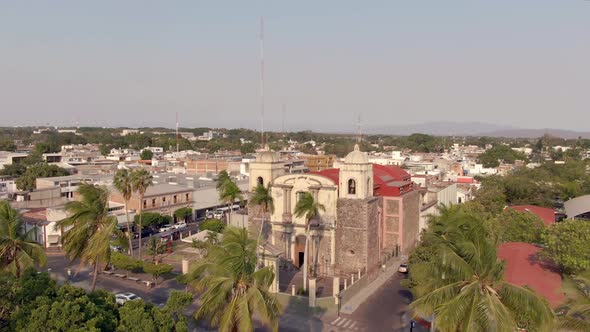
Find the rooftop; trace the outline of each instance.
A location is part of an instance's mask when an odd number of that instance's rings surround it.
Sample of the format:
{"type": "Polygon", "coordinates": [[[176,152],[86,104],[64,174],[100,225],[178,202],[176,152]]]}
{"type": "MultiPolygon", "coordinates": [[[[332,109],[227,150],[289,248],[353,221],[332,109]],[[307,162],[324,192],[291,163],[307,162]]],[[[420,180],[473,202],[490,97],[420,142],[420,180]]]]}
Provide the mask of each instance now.
{"type": "Polygon", "coordinates": [[[524,212],[528,212],[532,213],[536,215],[542,219],[546,225],[551,225],[556,223],[555,211],[551,208],[547,208],[531,205],[521,205],[519,206],[513,206],[507,207],[517,211],[524,212]]]}
{"type": "Polygon", "coordinates": [[[557,266],[551,262],[540,258],[536,255],[541,249],[531,244],[519,242],[509,242],[500,245],[498,250],[497,257],[505,261],[505,269],[504,276],[506,281],[521,286],[528,286],[547,299],[552,307],[556,307],[564,301],[565,297],[561,291],[561,275],[558,273],[557,266]]]}

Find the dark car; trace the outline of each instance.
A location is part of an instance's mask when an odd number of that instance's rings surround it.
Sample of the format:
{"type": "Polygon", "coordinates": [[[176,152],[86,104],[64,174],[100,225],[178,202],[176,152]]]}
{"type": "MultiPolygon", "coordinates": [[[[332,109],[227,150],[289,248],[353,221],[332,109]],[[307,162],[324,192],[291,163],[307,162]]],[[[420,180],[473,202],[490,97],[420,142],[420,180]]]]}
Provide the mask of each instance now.
{"type": "MultiPolygon", "coordinates": [[[[150,228],[143,228],[141,232],[141,237],[143,238],[148,237],[156,233],[155,231],[150,228]]],[[[139,238],[139,233],[134,233],[134,238],[137,239],[139,238]]]]}

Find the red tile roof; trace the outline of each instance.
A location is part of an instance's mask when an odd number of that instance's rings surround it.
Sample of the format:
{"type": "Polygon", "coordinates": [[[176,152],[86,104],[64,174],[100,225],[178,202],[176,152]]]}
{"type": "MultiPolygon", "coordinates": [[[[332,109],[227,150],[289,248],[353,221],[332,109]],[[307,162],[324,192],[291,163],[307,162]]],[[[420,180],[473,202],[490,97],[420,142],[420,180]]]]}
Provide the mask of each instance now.
{"type": "Polygon", "coordinates": [[[521,205],[519,206],[509,206],[511,209],[522,212],[528,212],[532,213],[536,215],[542,219],[546,225],[550,225],[556,222],[555,212],[553,209],[535,206],[533,205],[521,205]]]}
{"type": "MultiPolygon", "coordinates": [[[[413,187],[410,174],[401,168],[397,166],[390,165],[386,166],[373,164],[373,179],[375,195],[384,196],[398,196],[413,189],[413,187]]],[[[310,173],[324,176],[332,180],[337,185],[339,185],[339,169],[331,168],[316,172],[312,172],[310,173]]]]}
{"type": "Polygon", "coordinates": [[[459,183],[474,183],[474,178],[472,177],[458,176],[456,182],[459,183]]]}
{"type": "Polygon", "coordinates": [[[538,258],[536,254],[542,249],[528,243],[514,242],[500,244],[497,255],[501,259],[505,261],[505,268],[504,277],[506,281],[521,286],[528,286],[547,299],[552,307],[556,307],[564,301],[565,297],[561,290],[561,277],[555,264],[549,261],[538,258]]]}
{"type": "Polygon", "coordinates": [[[339,169],[335,168],[330,168],[317,172],[310,172],[310,174],[315,174],[324,176],[330,179],[337,185],[339,184],[339,169]]]}

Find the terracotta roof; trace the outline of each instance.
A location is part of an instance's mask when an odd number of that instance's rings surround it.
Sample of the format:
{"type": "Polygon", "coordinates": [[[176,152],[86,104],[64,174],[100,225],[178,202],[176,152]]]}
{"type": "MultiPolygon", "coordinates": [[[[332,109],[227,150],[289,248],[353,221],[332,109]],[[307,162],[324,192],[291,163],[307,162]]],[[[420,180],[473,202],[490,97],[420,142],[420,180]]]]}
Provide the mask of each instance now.
{"type": "Polygon", "coordinates": [[[310,174],[315,174],[324,176],[330,179],[337,185],[339,184],[339,169],[333,168],[329,168],[318,172],[310,172],[310,174]]]}
{"type": "MultiPolygon", "coordinates": [[[[373,179],[375,195],[382,196],[398,196],[406,192],[411,191],[413,187],[410,174],[398,166],[390,165],[386,166],[382,165],[373,164],[373,179]]],[[[310,173],[324,176],[332,180],[337,186],[339,183],[339,169],[331,168],[316,172],[312,172],[310,173]]]]}
{"type": "Polygon", "coordinates": [[[507,207],[517,211],[524,212],[528,212],[532,213],[536,215],[542,219],[546,225],[550,225],[556,223],[555,212],[553,209],[535,206],[533,205],[522,205],[518,206],[511,206],[507,207]]]}
{"type": "Polygon", "coordinates": [[[32,209],[22,213],[22,216],[25,221],[47,221],[46,214],[46,208],[39,208],[35,209],[32,209]]]}
{"type": "Polygon", "coordinates": [[[456,183],[474,183],[474,178],[472,177],[458,176],[456,181],[458,182],[456,183]]]}
{"type": "Polygon", "coordinates": [[[561,277],[558,271],[558,267],[552,262],[538,258],[536,254],[542,249],[528,243],[514,242],[500,244],[497,255],[501,259],[505,261],[505,268],[504,277],[506,281],[521,286],[528,286],[547,299],[552,307],[556,307],[564,301],[565,297],[561,290],[561,277]]]}

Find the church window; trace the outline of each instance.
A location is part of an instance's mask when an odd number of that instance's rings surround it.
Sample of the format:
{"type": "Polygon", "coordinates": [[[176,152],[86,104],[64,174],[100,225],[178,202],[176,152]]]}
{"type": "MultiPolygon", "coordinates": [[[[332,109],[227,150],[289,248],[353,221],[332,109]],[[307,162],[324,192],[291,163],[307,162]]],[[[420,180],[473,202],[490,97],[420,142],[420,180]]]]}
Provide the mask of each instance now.
{"type": "Polygon", "coordinates": [[[297,202],[301,201],[299,200],[302,199],[305,194],[306,193],[301,191],[296,193],[297,202]]]}
{"type": "Polygon", "coordinates": [[[260,185],[264,185],[263,180],[263,178],[262,177],[258,177],[257,180],[257,184],[260,185]]]}
{"type": "Polygon", "coordinates": [[[348,194],[356,194],[356,181],[353,179],[349,179],[348,182],[348,194]]]}

